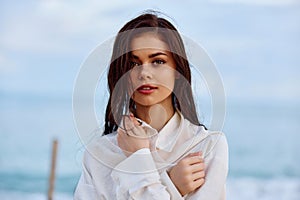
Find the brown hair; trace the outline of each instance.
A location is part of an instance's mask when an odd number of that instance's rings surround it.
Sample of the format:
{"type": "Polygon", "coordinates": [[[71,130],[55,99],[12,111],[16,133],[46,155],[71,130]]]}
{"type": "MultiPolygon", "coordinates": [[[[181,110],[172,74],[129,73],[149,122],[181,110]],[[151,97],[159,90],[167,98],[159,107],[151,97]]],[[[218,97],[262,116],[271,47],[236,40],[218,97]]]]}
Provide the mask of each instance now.
{"type": "Polygon", "coordinates": [[[191,84],[191,73],[189,64],[186,58],[186,54],[182,39],[174,26],[166,19],[158,17],[156,13],[151,12],[139,16],[130,21],[123,26],[116,37],[114,44],[110,67],[108,72],[109,100],[106,108],[104,136],[117,130],[122,114],[129,109],[134,113],[134,103],[131,99],[127,91],[126,84],[118,84],[118,87],[116,88],[117,83],[125,73],[132,69],[130,62],[130,44],[133,37],[146,32],[154,32],[158,34],[161,40],[165,42],[169,47],[171,53],[176,64],[176,70],[180,73],[182,78],[176,79],[174,89],[172,95],[172,101],[174,108],[178,109],[183,115],[186,118],[192,123],[196,125],[200,125],[197,115],[194,101],[190,84],[191,84]],[[117,93],[117,98],[112,98],[113,93],[117,93]],[[115,112],[120,112],[116,117],[114,114],[115,112]],[[114,91],[116,89],[119,91],[114,91]]]}

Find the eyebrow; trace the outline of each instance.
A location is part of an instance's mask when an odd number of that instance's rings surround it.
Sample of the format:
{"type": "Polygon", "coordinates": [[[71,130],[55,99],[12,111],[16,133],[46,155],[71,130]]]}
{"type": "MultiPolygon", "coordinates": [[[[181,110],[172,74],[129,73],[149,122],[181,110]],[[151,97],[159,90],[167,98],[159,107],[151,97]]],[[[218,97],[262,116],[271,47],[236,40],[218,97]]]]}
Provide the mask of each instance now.
{"type": "MultiPolygon", "coordinates": [[[[157,56],[162,55],[168,56],[167,55],[167,54],[162,52],[156,52],[158,53],[151,54],[147,57],[152,58],[157,56]]],[[[138,59],[139,59],[139,57],[133,54],[132,53],[133,58],[138,59]]]]}
{"type": "Polygon", "coordinates": [[[155,53],[148,56],[150,58],[157,57],[155,56],[163,55],[167,56],[167,54],[162,52],[157,52],[159,53],[155,53]]]}

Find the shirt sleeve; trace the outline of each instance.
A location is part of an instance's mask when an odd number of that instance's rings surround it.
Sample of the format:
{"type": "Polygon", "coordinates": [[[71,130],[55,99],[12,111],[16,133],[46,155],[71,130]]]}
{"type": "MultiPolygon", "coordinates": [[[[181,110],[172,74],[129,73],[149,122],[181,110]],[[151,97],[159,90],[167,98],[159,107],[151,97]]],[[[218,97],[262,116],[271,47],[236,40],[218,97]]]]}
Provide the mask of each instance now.
{"type": "Polygon", "coordinates": [[[153,200],[168,200],[173,199],[164,184],[162,184],[160,175],[157,169],[149,149],[141,149],[130,156],[114,168],[111,175],[117,186],[117,195],[121,200],[121,195],[127,194],[129,199],[144,200],[150,199],[153,200]]]}
{"type": "Polygon", "coordinates": [[[170,178],[167,172],[168,171],[163,171],[161,174],[161,180],[164,185],[166,185],[167,189],[170,194],[172,200],[183,200],[185,196],[183,198],[182,196],[170,178]]]}
{"type": "Polygon", "coordinates": [[[97,199],[96,189],[92,183],[92,179],[91,175],[88,170],[86,165],[87,155],[85,154],[82,168],[82,173],[76,188],[74,195],[74,200],[84,200],[93,199],[97,199]]]}
{"type": "Polygon", "coordinates": [[[204,159],[206,168],[205,182],[199,189],[192,193],[188,195],[186,199],[189,200],[225,200],[226,198],[225,190],[225,186],[228,170],[228,146],[226,138],[223,133],[218,139],[217,143],[213,147],[212,149],[204,159]]]}

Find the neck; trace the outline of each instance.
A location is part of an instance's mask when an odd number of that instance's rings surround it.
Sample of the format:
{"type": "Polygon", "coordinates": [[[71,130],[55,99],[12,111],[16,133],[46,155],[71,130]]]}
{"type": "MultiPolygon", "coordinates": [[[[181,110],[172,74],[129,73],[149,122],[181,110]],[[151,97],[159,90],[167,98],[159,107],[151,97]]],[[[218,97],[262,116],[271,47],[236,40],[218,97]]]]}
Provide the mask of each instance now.
{"type": "Polygon", "coordinates": [[[152,127],[159,131],[160,130],[164,127],[164,126],[170,119],[174,114],[174,109],[172,105],[170,106],[166,106],[162,104],[164,103],[161,103],[157,104],[149,106],[144,106],[136,104],[136,113],[137,117],[141,119],[147,123],[152,127]]]}

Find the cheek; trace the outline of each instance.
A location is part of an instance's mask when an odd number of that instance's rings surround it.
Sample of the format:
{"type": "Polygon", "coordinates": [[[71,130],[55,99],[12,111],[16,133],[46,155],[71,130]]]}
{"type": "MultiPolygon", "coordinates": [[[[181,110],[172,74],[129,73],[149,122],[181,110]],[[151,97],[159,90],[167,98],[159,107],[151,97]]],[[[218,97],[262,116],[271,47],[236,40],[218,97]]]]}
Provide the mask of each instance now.
{"type": "Polygon", "coordinates": [[[173,89],[175,82],[175,72],[173,71],[168,70],[168,71],[161,72],[157,73],[157,74],[156,78],[159,83],[170,90],[174,90],[173,89]]]}
{"type": "Polygon", "coordinates": [[[129,75],[129,82],[128,80],[129,84],[128,86],[131,88],[135,88],[137,86],[138,78],[138,73],[134,71],[131,71],[129,75]]]}

